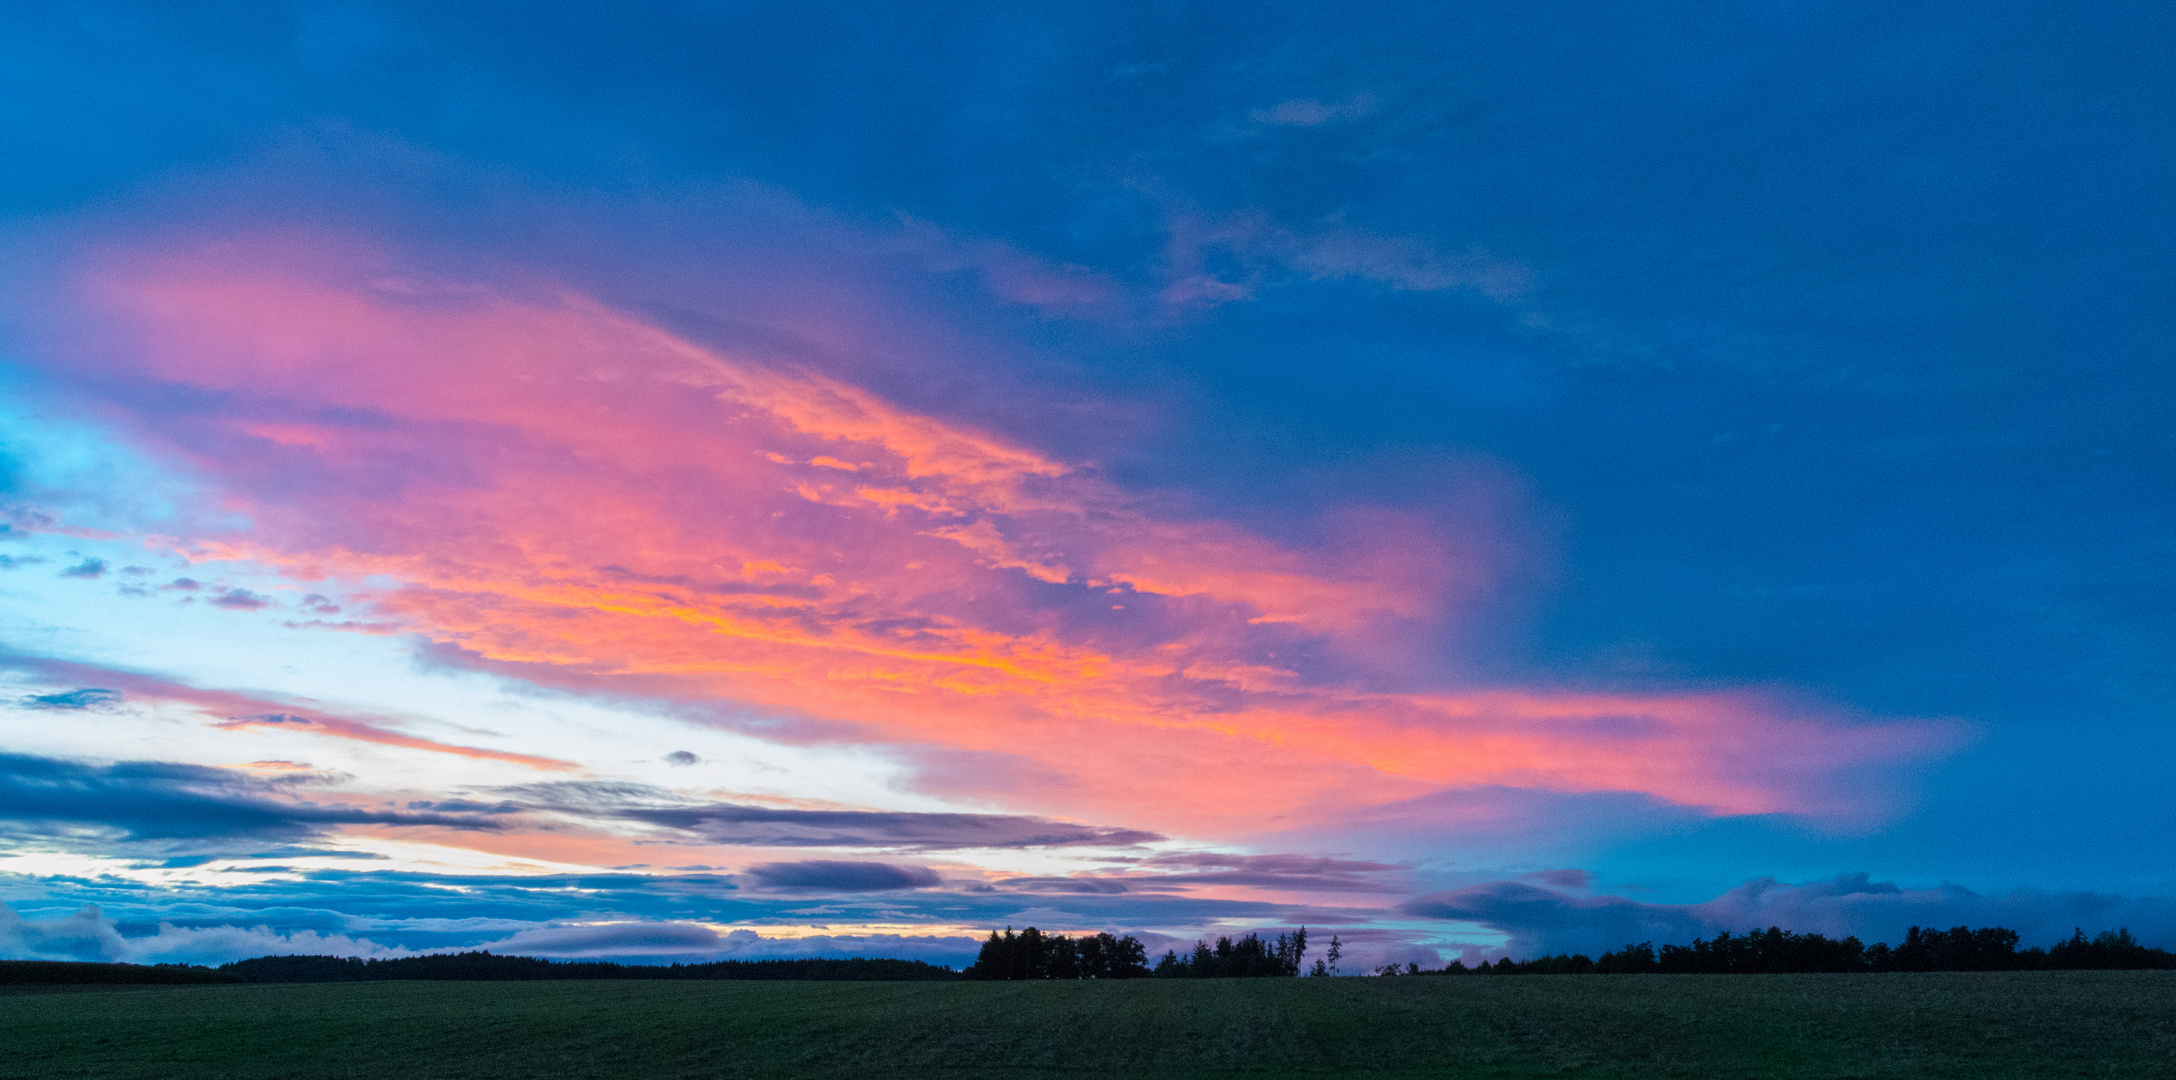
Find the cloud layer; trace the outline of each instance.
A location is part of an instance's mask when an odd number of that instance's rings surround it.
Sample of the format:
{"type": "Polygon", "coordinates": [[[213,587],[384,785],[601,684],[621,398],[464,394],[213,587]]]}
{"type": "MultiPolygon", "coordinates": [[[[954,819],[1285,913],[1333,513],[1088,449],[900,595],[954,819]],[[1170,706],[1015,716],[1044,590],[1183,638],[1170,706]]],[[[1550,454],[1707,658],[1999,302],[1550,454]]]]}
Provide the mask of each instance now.
{"type": "Polygon", "coordinates": [[[257,956],[294,954],[385,958],[474,949],[563,960],[600,959],[639,963],[700,963],[720,960],[813,957],[883,956],[957,964],[974,949],[973,938],[907,934],[768,937],[746,929],[723,931],[690,922],[636,921],[533,926],[471,944],[427,951],[385,946],[367,938],[302,929],[282,933],[264,925],[191,927],[162,924],[151,934],[125,937],[99,908],[91,904],[61,918],[27,919],[0,903],[0,957],[98,962],[218,964],[257,956]]]}
{"type": "Polygon", "coordinates": [[[2080,927],[2092,932],[2126,926],[2148,943],[2176,941],[2176,900],[2090,893],[2021,891],[1987,897],[1955,885],[1909,890],[1859,873],[1791,885],[1764,878],[1747,882],[1707,902],[1685,905],[1651,904],[1611,895],[1587,895],[1573,890],[1584,882],[1501,881],[1416,897],[1398,906],[1403,914],[1481,924],[1509,935],[1502,952],[1521,957],[1579,951],[1591,956],[1634,942],[1683,944],[1725,930],[1736,933],[1779,926],[1788,930],[1895,943],[1909,926],[2003,926],[2019,931],[2024,945],[2049,945],[2080,927]]]}
{"type": "Polygon", "coordinates": [[[8,808],[0,832],[21,840],[66,841],[79,849],[128,842],[190,841],[207,839],[294,840],[322,834],[337,826],[354,825],[497,829],[497,822],[466,815],[387,810],[313,802],[296,797],[298,787],[317,778],[306,775],[268,779],[233,770],[163,762],[122,762],[103,765],[14,754],[0,754],[0,802],[8,808]]]}

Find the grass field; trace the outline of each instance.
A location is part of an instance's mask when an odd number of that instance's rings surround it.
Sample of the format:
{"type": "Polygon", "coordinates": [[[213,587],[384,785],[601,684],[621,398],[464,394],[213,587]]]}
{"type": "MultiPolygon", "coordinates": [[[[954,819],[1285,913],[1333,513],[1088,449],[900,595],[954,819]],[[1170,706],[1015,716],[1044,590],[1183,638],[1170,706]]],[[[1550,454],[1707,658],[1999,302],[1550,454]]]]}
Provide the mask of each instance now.
{"type": "Polygon", "coordinates": [[[563,1078],[1036,1076],[1371,1075],[1490,1077],[2176,1077],[2176,972],[1726,976],[1553,976],[1107,983],[449,982],[12,989],[0,993],[0,1078],[563,1078]]]}

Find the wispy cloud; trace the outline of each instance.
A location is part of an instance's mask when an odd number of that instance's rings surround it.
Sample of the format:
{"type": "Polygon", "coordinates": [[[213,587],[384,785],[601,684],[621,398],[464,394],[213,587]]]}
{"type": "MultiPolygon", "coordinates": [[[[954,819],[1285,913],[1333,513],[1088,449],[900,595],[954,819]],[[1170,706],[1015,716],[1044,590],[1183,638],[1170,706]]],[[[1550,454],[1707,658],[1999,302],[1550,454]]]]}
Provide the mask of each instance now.
{"type": "Polygon", "coordinates": [[[203,714],[214,726],[227,729],[272,728],[458,756],[502,761],[548,771],[563,771],[575,768],[572,763],[531,755],[451,744],[403,733],[395,721],[344,716],[309,701],[207,689],[138,672],[0,651],[0,668],[13,668],[52,682],[104,682],[111,687],[32,696],[23,703],[32,708],[92,708],[118,703],[125,694],[145,701],[178,704],[203,714]]]}
{"type": "Polygon", "coordinates": [[[1534,284],[1529,268],[1478,249],[1446,252],[1416,238],[1385,235],[1333,218],[1304,227],[1284,227],[1257,213],[1239,213],[1216,219],[1179,218],[1174,222],[1166,252],[1167,304],[1213,304],[1252,298],[1260,289],[1297,281],[1352,280],[1369,282],[1401,292],[1470,292],[1500,303],[1511,303],[1528,294],[1534,284]],[[1241,273],[1217,279],[1206,272],[1214,256],[1236,261],[1241,273]]]}
{"type": "Polygon", "coordinates": [[[957,237],[927,221],[903,217],[898,242],[903,249],[920,257],[929,268],[941,273],[968,271],[977,275],[987,290],[999,298],[1057,315],[1086,315],[1111,314],[1123,304],[1127,295],[1123,284],[1085,267],[1046,259],[1004,242],[957,237]]]}
{"type": "Polygon", "coordinates": [[[1362,93],[1338,101],[1326,102],[1315,99],[1291,99],[1266,108],[1250,111],[1249,116],[1255,123],[1273,126],[1314,127],[1338,121],[1361,119],[1374,114],[1377,109],[1376,99],[1371,95],[1362,93]]]}

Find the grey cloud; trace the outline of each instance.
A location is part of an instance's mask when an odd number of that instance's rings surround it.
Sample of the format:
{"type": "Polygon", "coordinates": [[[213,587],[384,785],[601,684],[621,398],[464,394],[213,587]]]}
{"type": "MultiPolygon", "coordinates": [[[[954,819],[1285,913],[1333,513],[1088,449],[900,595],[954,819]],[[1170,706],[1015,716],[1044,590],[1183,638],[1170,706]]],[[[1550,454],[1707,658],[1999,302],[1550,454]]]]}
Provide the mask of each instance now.
{"type": "Polygon", "coordinates": [[[25,919],[7,905],[0,904],[0,958],[44,959],[86,961],[110,961],[126,954],[126,945],[96,905],[86,905],[71,915],[52,919],[25,919]]]}
{"type": "Polygon", "coordinates": [[[934,887],[943,883],[935,872],[923,867],[902,866],[875,862],[812,860],[761,864],[750,868],[747,872],[765,887],[776,889],[807,889],[831,892],[873,892],[934,887]]]}
{"type": "MultiPolygon", "coordinates": [[[[642,919],[575,925],[500,919],[396,920],[392,923],[429,923],[454,932],[489,929],[503,935],[486,941],[475,935],[458,945],[417,948],[384,945],[367,937],[302,928],[282,931],[263,924],[158,925],[153,932],[127,934],[94,903],[65,916],[26,919],[6,904],[0,904],[0,957],[13,958],[142,963],[176,962],[214,964],[256,956],[291,953],[382,958],[482,948],[495,952],[563,959],[606,959],[631,962],[700,962],[727,959],[866,956],[897,957],[958,964],[975,954],[975,939],[932,935],[822,935],[770,939],[743,928],[722,934],[695,922],[642,919]]],[[[359,929],[374,920],[353,919],[359,929]]]]}
{"type": "Polygon", "coordinates": [[[1132,891],[1126,881],[1107,877],[1067,877],[1031,876],[1008,878],[999,883],[1004,889],[1040,893],[1052,892],[1103,895],[1117,895],[1132,891]]]}
{"type": "Polygon", "coordinates": [[[1163,837],[1143,831],[1068,824],[1030,816],[868,811],[799,810],[726,803],[688,803],[652,786],[619,783],[569,782],[503,788],[506,794],[530,802],[535,808],[577,815],[638,822],[687,833],[710,843],[751,846],[891,848],[905,850],[935,850],[1077,846],[1123,846],[1157,841],[1163,837]]]}
{"type": "MultiPolygon", "coordinates": [[[[216,862],[241,863],[265,860],[329,859],[373,861],[390,861],[391,856],[373,852],[353,851],[324,847],[290,847],[243,853],[197,854],[176,856],[162,860],[155,864],[162,868],[188,868],[216,862]]],[[[285,868],[259,866],[252,869],[262,872],[285,868]]]]}
{"type": "Polygon", "coordinates": [[[702,759],[697,755],[689,751],[679,750],[665,755],[663,759],[666,763],[676,766],[691,766],[699,763],[702,759]]]}
{"type": "Polygon", "coordinates": [[[1683,943],[1712,931],[1703,914],[1688,907],[1646,904],[1615,896],[1579,897],[1519,881],[1488,883],[1416,898],[1397,906],[1401,914],[1477,923],[1506,933],[1508,952],[1521,956],[1568,951],[1595,955],[1629,942],[1683,943]]]}
{"type": "Polygon", "coordinates": [[[507,814],[520,812],[525,808],[508,800],[502,800],[497,803],[488,803],[464,799],[447,799],[443,800],[419,800],[407,802],[406,807],[411,810],[433,811],[458,814],[507,814]]]}
{"type": "Polygon", "coordinates": [[[442,813],[401,813],[312,804],[281,797],[296,780],[261,778],[233,770],[157,761],[120,762],[109,765],[0,753],[0,834],[29,837],[90,832],[121,842],[247,837],[278,839],[302,838],[337,824],[434,825],[468,829],[495,828],[495,823],[473,817],[442,813]]]}
{"type": "Polygon", "coordinates": [[[494,952],[564,959],[595,959],[703,962],[715,960],[861,956],[919,959],[950,964],[974,953],[977,943],[971,938],[896,935],[818,935],[790,938],[765,938],[751,930],[736,929],[722,935],[704,926],[686,923],[645,921],[574,926],[551,926],[529,929],[479,946],[494,952]]]}
{"type": "Polygon", "coordinates": [[[408,949],[385,949],[370,941],[338,934],[322,935],[309,929],[279,934],[264,926],[179,927],[162,922],[154,933],[126,938],[97,905],[87,904],[69,916],[27,920],[9,906],[0,903],[0,958],[146,963],[178,962],[212,964],[275,952],[369,957],[409,955],[408,949]]]}
{"type": "Polygon", "coordinates": [[[2089,932],[2126,926],[2151,946],[2176,945],[2176,899],[2077,892],[2018,891],[1989,897],[1952,884],[1928,889],[1907,889],[1858,873],[1791,885],[1768,878],[1754,879],[1707,902],[1683,905],[1651,904],[1616,896],[1581,896],[1521,881],[1496,882],[1418,897],[1397,907],[1403,914],[1480,923],[1506,933],[1510,953],[1521,956],[1570,951],[1594,954],[1632,942],[1682,943],[1723,930],[1738,932],[1769,927],[1889,942],[1900,940],[1908,926],[2002,925],[2018,931],[2025,945],[2047,945],[2081,927],[2089,932]]]}
{"type": "Polygon", "coordinates": [[[270,605],[270,598],[246,589],[236,588],[229,588],[208,602],[214,606],[234,610],[260,610],[270,605]]]}
{"type": "Polygon", "coordinates": [[[80,563],[62,570],[57,576],[74,578],[93,579],[101,577],[107,569],[107,564],[100,558],[86,558],[80,563]]]}
{"type": "Polygon", "coordinates": [[[1074,825],[1025,816],[857,811],[803,811],[730,804],[712,804],[700,806],[630,809],[623,817],[694,833],[711,842],[748,845],[885,847],[920,850],[1073,846],[1118,846],[1152,842],[1163,838],[1148,832],[1074,825]]]}

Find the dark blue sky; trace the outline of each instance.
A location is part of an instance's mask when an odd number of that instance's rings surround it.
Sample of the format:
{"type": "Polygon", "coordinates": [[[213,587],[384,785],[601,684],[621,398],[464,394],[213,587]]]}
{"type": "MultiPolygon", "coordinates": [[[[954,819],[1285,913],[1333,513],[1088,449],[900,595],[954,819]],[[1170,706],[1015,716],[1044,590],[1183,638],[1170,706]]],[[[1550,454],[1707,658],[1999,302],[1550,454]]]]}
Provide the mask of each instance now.
{"type": "Polygon", "coordinates": [[[1732,814],[1478,842],[1465,866],[1558,861],[1685,900],[1760,874],[1795,880],[1859,871],[1923,883],[2169,894],[2176,832],[2176,380],[2176,14],[2153,4],[1079,5],[826,6],[462,4],[50,5],[0,16],[0,199],[10,363],[59,384],[80,415],[131,415],[152,398],[84,390],[31,330],[48,266],[112,236],[199,236],[266,222],[368,236],[452,277],[562,281],[706,344],[820,369],[909,409],[1075,463],[1177,516],[1221,520],[1293,549],[1334,553],[1385,513],[1438,538],[1473,570],[1449,616],[1401,624],[1380,665],[1345,665],[1345,684],[1398,692],[1478,684],[1649,694],[1751,691],[1850,720],[1951,722],[1955,748],[1862,780],[1899,808],[1871,824],[1732,814]],[[785,335],[780,321],[819,308],[827,322],[785,335]]]}

